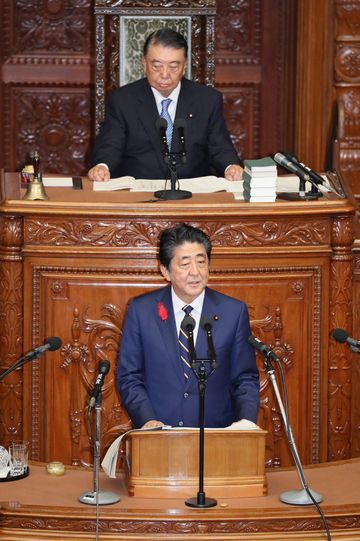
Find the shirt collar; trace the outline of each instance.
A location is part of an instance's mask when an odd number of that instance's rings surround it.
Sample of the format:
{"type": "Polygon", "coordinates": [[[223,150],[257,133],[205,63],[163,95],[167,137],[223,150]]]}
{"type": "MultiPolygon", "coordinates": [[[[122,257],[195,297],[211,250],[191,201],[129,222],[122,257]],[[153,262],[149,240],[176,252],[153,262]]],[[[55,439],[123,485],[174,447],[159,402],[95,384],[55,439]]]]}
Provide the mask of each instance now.
{"type": "MultiPolygon", "coordinates": [[[[177,86],[171,93],[168,97],[169,98],[176,104],[177,104],[178,99],[181,87],[181,81],[180,81],[177,86]]],[[[161,95],[159,91],[153,87],[151,87],[152,92],[153,92],[156,103],[158,108],[161,108],[161,102],[165,99],[167,99],[162,95],[161,95]]]]}
{"type": "MultiPolygon", "coordinates": [[[[174,311],[175,315],[178,312],[182,311],[182,308],[188,304],[186,303],[177,296],[172,286],[171,287],[171,294],[174,311]]],[[[201,314],[204,300],[205,293],[205,289],[204,289],[201,294],[197,297],[190,303],[193,309],[194,310],[195,310],[200,314],[201,314]]]]}

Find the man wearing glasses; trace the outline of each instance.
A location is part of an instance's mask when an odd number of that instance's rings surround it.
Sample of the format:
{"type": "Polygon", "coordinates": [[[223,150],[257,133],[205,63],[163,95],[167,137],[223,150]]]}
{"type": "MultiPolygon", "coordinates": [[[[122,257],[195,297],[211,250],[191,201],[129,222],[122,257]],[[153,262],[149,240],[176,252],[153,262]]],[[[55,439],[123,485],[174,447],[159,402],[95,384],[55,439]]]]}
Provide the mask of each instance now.
{"type": "Polygon", "coordinates": [[[135,82],[121,87],[110,94],[107,104],[104,121],[96,140],[92,158],[93,167],[89,170],[88,175],[91,180],[104,181],[121,176],[129,175],[136,178],[161,179],[167,177],[167,166],[164,159],[164,148],[158,121],[161,116],[165,121],[168,150],[178,157],[177,172],[179,178],[194,178],[214,174],[232,180],[240,180],[242,176],[242,169],[224,120],[222,94],[215,89],[190,81],[184,77],[187,61],[188,44],[181,34],[169,28],[164,28],[149,35],[144,44],[142,61],[146,77],[135,82]],[[186,160],[181,160],[180,156],[183,149],[178,130],[172,128],[177,118],[185,133],[186,160]]]}

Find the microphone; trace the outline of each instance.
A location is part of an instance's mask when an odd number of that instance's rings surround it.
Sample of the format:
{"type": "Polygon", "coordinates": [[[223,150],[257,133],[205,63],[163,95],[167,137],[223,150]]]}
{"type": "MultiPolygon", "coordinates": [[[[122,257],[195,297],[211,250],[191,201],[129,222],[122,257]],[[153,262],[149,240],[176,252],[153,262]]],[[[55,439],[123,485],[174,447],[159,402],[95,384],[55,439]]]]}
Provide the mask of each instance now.
{"type": "Polygon", "coordinates": [[[211,318],[210,318],[206,316],[202,316],[200,324],[205,331],[207,335],[208,349],[208,355],[210,359],[212,362],[212,368],[215,369],[216,367],[216,354],[213,342],[212,333],[212,325],[211,318]]]}
{"type": "Polygon", "coordinates": [[[280,361],[279,357],[276,354],[271,348],[262,342],[251,334],[248,338],[248,342],[257,350],[263,354],[266,358],[269,357],[275,361],[280,361]]]}
{"type": "Polygon", "coordinates": [[[178,132],[179,139],[181,151],[180,152],[181,157],[181,161],[184,165],[185,164],[187,160],[186,151],[185,134],[186,122],[185,120],[181,118],[177,118],[174,122],[174,128],[176,128],[178,132]]]}
{"type": "Polygon", "coordinates": [[[322,184],[324,183],[324,179],[317,173],[312,170],[307,166],[303,163],[298,160],[296,156],[289,153],[284,153],[285,157],[291,161],[294,164],[302,168],[310,177],[317,184],[322,184]]]}
{"type": "Polygon", "coordinates": [[[357,340],[353,338],[349,337],[348,333],[345,330],[338,328],[334,330],[333,330],[331,334],[336,341],[340,343],[348,343],[351,347],[359,349],[360,347],[360,341],[357,340]]]}
{"type": "Polygon", "coordinates": [[[181,325],[186,331],[188,338],[189,352],[189,356],[192,367],[196,360],[196,353],[194,343],[194,338],[193,333],[196,323],[194,319],[194,318],[189,315],[186,315],[183,319],[181,325]]]}
{"type": "Polygon", "coordinates": [[[30,360],[35,359],[39,357],[47,351],[54,351],[60,348],[62,344],[62,340],[58,337],[48,337],[50,338],[46,338],[46,340],[44,344],[36,348],[25,354],[23,359],[27,361],[30,360]]]}
{"type": "Polygon", "coordinates": [[[161,139],[162,149],[164,156],[164,160],[167,162],[169,158],[169,150],[167,142],[166,132],[168,124],[165,118],[161,117],[158,117],[156,121],[155,125],[158,130],[160,130],[160,135],[161,139]]]}
{"type": "Polygon", "coordinates": [[[96,380],[91,393],[91,397],[89,403],[89,407],[90,409],[94,407],[97,399],[101,391],[104,381],[106,374],[109,372],[110,368],[110,363],[108,360],[104,360],[99,363],[99,373],[96,380]]]}
{"type": "Polygon", "coordinates": [[[283,154],[279,152],[274,155],[274,160],[280,165],[287,169],[291,172],[295,174],[305,181],[309,181],[310,177],[310,175],[301,167],[294,163],[283,154]]]}

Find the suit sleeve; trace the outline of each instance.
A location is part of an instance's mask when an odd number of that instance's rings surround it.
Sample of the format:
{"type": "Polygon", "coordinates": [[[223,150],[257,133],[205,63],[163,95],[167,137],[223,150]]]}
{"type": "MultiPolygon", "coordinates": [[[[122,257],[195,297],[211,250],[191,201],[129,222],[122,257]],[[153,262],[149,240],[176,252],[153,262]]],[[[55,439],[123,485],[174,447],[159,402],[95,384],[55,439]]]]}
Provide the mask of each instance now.
{"type": "Polygon", "coordinates": [[[233,145],[224,117],[222,95],[216,91],[216,97],[213,109],[209,119],[208,132],[208,148],[210,159],[212,165],[220,176],[223,176],[227,166],[231,164],[240,164],[240,159],[233,145]]]}
{"type": "Polygon", "coordinates": [[[144,364],[143,349],[138,317],[136,311],[136,304],[133,300],[130,304],[123,330],[117,368],[117,384],[121,397],[123,403],[135,427],[139,428],[145,423],[150,420],[156,419],[155,413],[147,393],[144,381],[144,364]]]}
{"type": "Polygon", "coordinates": [[[254,350],[248,342],[248,338],[251,333],[247,307],[243,303],[243,308],[240,314],[238,321],[234,346],[232,354],[232,360],[231,392],[235,413],[236,411],[237,420],[246,419],[256,423],[260,401],[259,398],[259,377],[254,350]]]}
{"type": "Polygon", "coordinates": [[[121,162],[126,144],[127,132],[126,124],[122,116],[118,98],[117,99],[115,91],[109,95],[106,106],[105,113],[105,117],[95,141],[94,149],[92,155],[92,164],[106,163],[112,173],[121,162]]]}

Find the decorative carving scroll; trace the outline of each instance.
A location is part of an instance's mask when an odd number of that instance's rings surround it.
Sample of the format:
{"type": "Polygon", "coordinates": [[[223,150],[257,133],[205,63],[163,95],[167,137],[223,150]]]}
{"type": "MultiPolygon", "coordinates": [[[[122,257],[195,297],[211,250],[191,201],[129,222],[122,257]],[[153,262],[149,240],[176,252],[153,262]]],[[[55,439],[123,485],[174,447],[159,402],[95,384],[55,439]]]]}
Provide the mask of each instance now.
{"type": "MultiPolygon", "coordinates": [[[[162,230],[173,223],[167,222],[157,224],[151,221],[121,222],[114,220],[104,220],[100,219],[86,220],[81,219],[63,220],[56,218],[49,218],[47,222],[34,218],[28,218],[25,225],[25,238],[26,242],[37,245],[46,245],[65,246],[82,245],[128,247],[134,247],[157,246],[159,235],[162,230]]],[[[208,223],[199,225],[209,234],[214,246],[275,246],[280,244],[290,246],[303,246],[327,244],[329,239],[326,227],[326,220],[310,218],[306,224],[302,221],[289,223],[288,218],[276,221],[268,220],[264,222],[256,221],[237,222],[221,225],[208,223]]]]}
{"type": "MultiPolygon", "coordinates": [[[[329,432],[328,445],[328,460],[342,460],[350,457],[351,425],[351,362],[342,345],[331,339],[329,357],[328,398],[329,402],[328,415],[328,428],[329,432]]],[[[330,310],[330,329],[339,328],[347,329],[350,335],[352,327],[352,283],[353,279],[351,246],[353,237],[352,222],[349,218],[338,218],[334,220],[332,234],[333,254],[331,265],[330,310]]]]}
{"type": "MultiPolygon", "coordinates": [[[[0,372],[11,366],[23,354],[23,276],[21,247],[23,239],[22,232],[22,218],[13,216],[5,217],[1,216],[0,221],[0,372]]],[[[23,422],[22,413],[23,391],[22,370],[17,370],[10,374],[0,382],[0,444],[7,446],[14,437],[22,438],[23,422]]]]}

